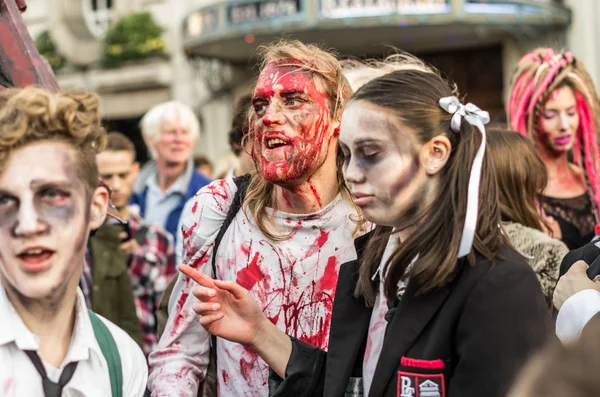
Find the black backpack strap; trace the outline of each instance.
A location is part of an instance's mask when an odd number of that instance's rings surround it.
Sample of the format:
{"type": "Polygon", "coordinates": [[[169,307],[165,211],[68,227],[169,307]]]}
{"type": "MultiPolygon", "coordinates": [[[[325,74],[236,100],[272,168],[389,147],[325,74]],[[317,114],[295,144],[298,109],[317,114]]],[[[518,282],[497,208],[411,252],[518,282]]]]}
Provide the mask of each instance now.
{"type": "MultiPolygon", "coordinates": [[[[218,248],[226,231],[241,208],[246,196],[247,190],[251,180],[251,174],[246,174],[233,179],[237,187],[237,189],[230,207],[223,223],[215,240],[212,257],[212,265],[213,277],[217,279],[216,262],[216,257],[218,248]]],[[[211,358],[209,362],[209,367],[207,372],[212,373],[216,373],[216,336],[211,335],[211,358]]]]}
{"type": "Polygon", "coordinates": [[[241,208],[246,196],[247,191],[251,178],[251,174],[246,174],[241,176],[233,178],[233,180],[237,187],[237,190],[234,196],[233,200],[222,225],[216,238],[214,244],[212,259],[212,265],[213,277],[217,279],[216,266],[216,256],[218,248],[226,231],[241,208]]]}

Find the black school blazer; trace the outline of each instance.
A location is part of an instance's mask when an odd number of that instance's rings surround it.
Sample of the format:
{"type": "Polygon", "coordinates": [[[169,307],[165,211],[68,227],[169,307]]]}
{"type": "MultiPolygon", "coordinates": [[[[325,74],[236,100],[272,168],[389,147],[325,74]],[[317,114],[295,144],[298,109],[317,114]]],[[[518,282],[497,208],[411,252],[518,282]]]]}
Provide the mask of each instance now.
{"type": "MultiPolygon", "coordinates": [[[[405,397],[504,397],[518,372],[532,354],[554,335],[554,326],[535,273],[522,257],[511,248],[506,247],[501,250],[502,260],[492,263],[479,256],[474,266],[467,266],[454,281],[440,289],[416,296],[415,286],[411,282],[393,314],[389,312],[385,339],[368,397],[405,397]]],[[[361,369],[364,352],[363,344],[367,335],[372,309],[367,308],[363,299],[354,297],[354,291],[358,276],[358,260],[341,265],[333,309],[328,353],[292,338],[292,351],[284,381],[272,372],[269,382],[270,396],[310,396],[343,397],[349,380],[357,368],[361,369]]],[[[364,247],[372,234],[368,234],[356,240],[355,244],[359,258],[364,254],[364,247]]]]}

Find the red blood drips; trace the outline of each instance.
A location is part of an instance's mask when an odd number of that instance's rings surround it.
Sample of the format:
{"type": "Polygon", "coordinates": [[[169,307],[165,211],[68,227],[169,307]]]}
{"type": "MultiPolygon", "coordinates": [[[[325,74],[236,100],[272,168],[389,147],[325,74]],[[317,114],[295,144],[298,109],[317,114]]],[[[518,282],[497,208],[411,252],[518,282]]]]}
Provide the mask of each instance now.
{"type": "Polygon", "coordinates": [[[188,312],[183,310],[183,307],[189,295],[190,294],[186,292],[182,292],[176,304],[176,310],[173,322],[173,328],[171,331],[171,336],[175,336],[178,332],[178,328],[180,327],[182,322],[187,316],[188,312]]]}
{"type": "Polygon", "coordinates": [[[182,235],[184,239],[188,239],[191,236],[198,225],[196,221],[188,230],[183,229],[182,231],[182,235]]]}
{"type": "Polygon", "coordinates": [[[208,253],[210,247],[214,246],[214,244],[211,244],[206,250],[198,255],[194,258],[192,259],[190,263],[188,263],[189,266],[195,269],[199,269],[203,267],[208,261],[210,257],[208,253]]]}
{"type": "Polygon", "coordinates": [[[254,256],[250,262],[245,269],[240,270],[237,274],[237,278],[236,282],[240,285],[248,290],[252,289],[256,283],[265,278],[265,277],[260,268],[260,263],[263,259],[257,251],[254,256]]]}
{"type": "Polygon", "coordinates": [[[294,180],[299,178],[309,172],[314,172],[322,158],[321,153],[327,150],[329,141],[325,142],[325,138],[329,135],[329,121],[328,96],[318,88],[312,75],[306,73],[295,66],[282,66],[276,63],[271,63],[264,68],[257,83],[254,97],[257,101],[265,99],[269,103],[264,113],[259,113],[255,126],[255,142],[253,146],[253,157],[259,171],[270,182],[294,180]],[[278,150],[283,151],[276,161],[268,160],[264,155],[266,148],[266,134],[273,133],[273,129],[279,129],[276,134],[283,134],[289,142],[287,147],[278,150]],[[296,106],[282,105],[283,101],[279,98],[280,92],[298,92],[309,98],[309,102],[303,103],[296,106]]]}
{"type": "Polygon", "coordinates": [[[313,184],[311,182],[309,185],[312,192],[314,196],[317,201],[319,208],[323,207],[322,206],[322,202],[317,190],[313,184]]]}
{"type": "Polygon", "coordinates": [[[337,265],[337,259],[334,255],[328,258],[326,267],[322,278],[320,283],[322,290],[330,290],[334,288],[337,283],[338,273],[336,269],[337,265]]]}
{"type": "Polygon", "coordinates": [[[327,242],[329,237],[329,232],[326,231],[322,229],[320,230],[320,234],[319,236],[306,252],[305,255],[303,259],[306,259],[319,252],[327,242]]]}
{"type": "Polygon", "coordinates": [[[229,195],[227,189],[227,180],[219,180],[211,183],[205,187],[209,191],[203,193],[212,195],[219,210],[224,211],[225,207],[223,206],[223,202],[227,202],[229,199],[229,195]]]}
{"type": "Polygon", "coordinates": [[[158,350],[153,353],[153,358],[157,358],[164,359],[175,355],[179,353],[179,349],[175,343],[174,345],[170,347],[165,350],[158,350]]]}
{"type": "Polygon", "coordinates": [[[229,376],[225,370],[222,370],[221,372],[224,384],[227,385],[229,381],[229,376]]]}
{"type": "Polygon", "coordinates": [[[193,367],[189,365],[186,365],[178,371],[175,375],[175,378],[178,379],[182,379],[186,378],[189,372],[193,370],[193,367]]]}

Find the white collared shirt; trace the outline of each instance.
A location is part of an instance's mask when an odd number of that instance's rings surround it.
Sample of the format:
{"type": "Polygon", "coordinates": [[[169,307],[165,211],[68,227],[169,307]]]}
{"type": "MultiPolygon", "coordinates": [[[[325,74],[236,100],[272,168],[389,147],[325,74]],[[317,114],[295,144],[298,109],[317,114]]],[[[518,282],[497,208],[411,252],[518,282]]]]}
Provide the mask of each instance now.
{"type": "MultiPolygon", "coordinates": [[[[41,377],[31,361],[22,350],[38,351],[39,338],[26,327],[7,297],[4,289],[0,284],[0,397],[39,397],[44,395],[41,377]]],[[[82,291],[78,288],[76,321],[70,347],[59,369],[43,363],[50,380],[56,383],[65,366],[72,362],[79,362],[73,377],[63,390],[62,397],[111,397],[111,387],[107,363],[96,340],[82,291]]],[[[145,358],[140,348],[125,332],[103,317],[99,316],[108,328],[114,339],[120,354],[123,374],[123,397],[142,397],[145,391],[148,371],[145,358]]]]}
{"type": "MultiPolygon", "coordinates": [[[[383,346],[386,328],[388,323],[385,317],[389,310],[387,297],[384,289],[385,277],[390,268],[384,269],[388,261],[399,246],[400,242],[396,235],[392,235],[389,239],[381,259],[377,273],[379,280],[378,294],[375,301],[371,317],[367,338],[367,342],[365,352],[363,359],[363,388],[364,394],[366,397],[369,393],[375,371],[383,346]]],[[[407,276],[398,281],[398,291],[406,287],[408,280],[407,276]]],[[[415,258],[408,267],[405,273],[408,271],[417,258],[415,258]]]]}
{"type": "MultiPolygon", "coordinates": [[[[166,228],[166,223],[169,215],[179,204],[181,200],[186,194],[191,175],[186,171],[179,175],[175,181],[167,190],[163,192],[158,183],[158,172],[149,176],[146,182],[147,192],[144,218],[147,223],[160,225],[166,228]]],[[[188,163],[187,167],[191,167],[188,163]]]]}
{"type": "Polygon", "coordinates": [[[556,324],[556,334],[563,343],[575,342],[579,337],[583,329],[590,319],[600,312],[600,292],[592,289],[587,289],[577,293],[570,297],[565,301],[558,314],[556,324]]]}

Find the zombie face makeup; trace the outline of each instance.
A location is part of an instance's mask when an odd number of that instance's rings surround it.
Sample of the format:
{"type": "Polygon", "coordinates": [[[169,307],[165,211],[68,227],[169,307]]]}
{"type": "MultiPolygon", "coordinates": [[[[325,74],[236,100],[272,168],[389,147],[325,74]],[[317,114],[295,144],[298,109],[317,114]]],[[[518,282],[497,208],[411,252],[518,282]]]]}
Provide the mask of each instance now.
{"type": "Polygon", "coordinates": [[[301,182],[309,178],[325,161],[333,138],[333,132],[330,127],[329,102],[319,81],[309,73],[293,66],[282,66],[276,63],[270,63],[264,68],[259,77],[253,99],[253,105],[256,116],[254,128],[253,156],[257,169],[267,181],[283,185],[301,182]]]}
{"type": "Polygon", "coordinates": [[[340,130],[340,146],[344,154],[344,177],[352,193],[356,205],[360,207],[366,219],[379,225],[397,227],[401,225],[403,219],[418,209],[424,201],[423,194],[427,187],[428,179],[424,169],[420,164],[417,148],[413,138],[415,132],[395,119],[385,110],[363,101],[352,102],[344,111],[340,130]]]}
{"type": "Polygon", "coordinates": [[[57,295],[64,294],[67,285],[76,284],[80,276],[88,233],[90,208],[84,184],[77,177],[74,150],[62,143],[43,141],[22,147],[11,154],[4,170],[0,176],[0,274],[4,286],[23,301],[40,300],[58,300],[57,295]]]}
{"type": "Polygon", "coordinates": [[[579,115],[577,109],[577,104],[575,95],[572,88],[565,86],[552,92],[549,98],[544,105],[539,115],[538,141],[548,150],[555,153],[564,153],[572,149],[576,139],[577,131],[579,127],[579,115]]]}

